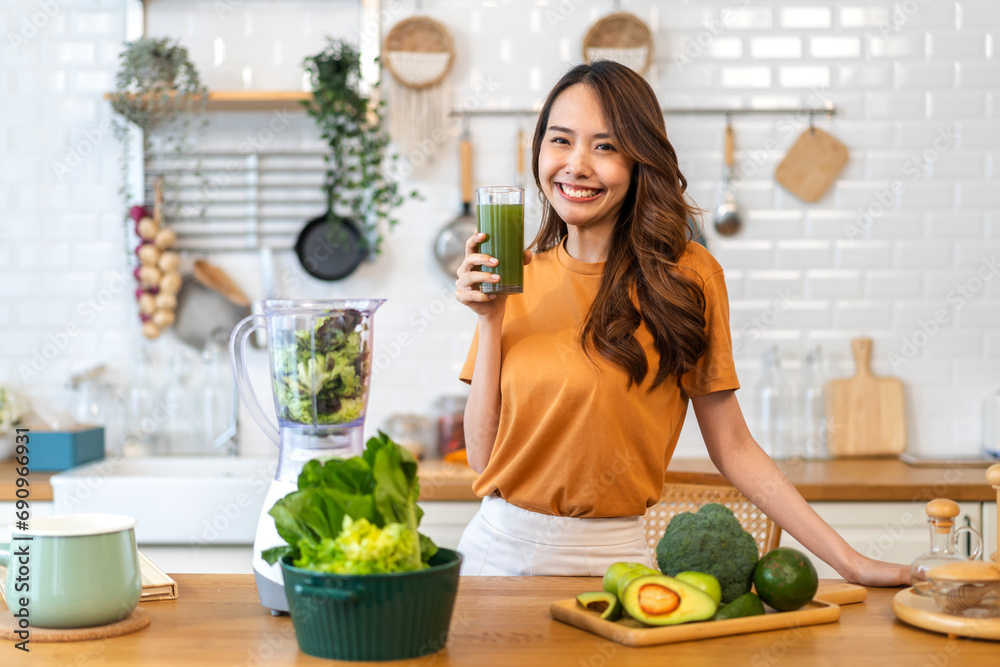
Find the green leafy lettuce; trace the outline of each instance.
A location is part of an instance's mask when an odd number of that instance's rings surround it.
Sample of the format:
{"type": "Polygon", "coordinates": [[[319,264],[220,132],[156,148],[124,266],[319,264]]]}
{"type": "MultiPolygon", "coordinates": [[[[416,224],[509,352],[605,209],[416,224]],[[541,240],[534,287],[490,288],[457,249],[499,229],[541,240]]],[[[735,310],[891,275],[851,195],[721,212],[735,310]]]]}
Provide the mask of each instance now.
{"type": "Polygon", "coordinates": [[[318,318],[313,328],[297,330],[284,341],[280,341],[274,346],[275,366],[275,391],[280,409],[279,420],[303,424],[334,424],[349,423],[361,417],[364,411],[364,380],[367,370],[367,351],[362,336],[363,317],[358,310],[349,309],[338,315],[318,318]]]}
{"type": "Polygon", "coordinates": [[[314,460],[306,463],[298,479],[298,489],[277,501],[268,514],[275,519],[277,533],[289,544],[265,550],[261,556],[271,565],[287,555],[295,566],[322,572],[345,574],[368,574],[411,571],[425,568],[438,549],[431,540],[417,531],[423,513],[417,504],[419,489],[416,460],[409,452],[392,441],[385,433],[380,433],[369,440],[363,455],[346,459],[331,459],[324,463],[314,460]]]}

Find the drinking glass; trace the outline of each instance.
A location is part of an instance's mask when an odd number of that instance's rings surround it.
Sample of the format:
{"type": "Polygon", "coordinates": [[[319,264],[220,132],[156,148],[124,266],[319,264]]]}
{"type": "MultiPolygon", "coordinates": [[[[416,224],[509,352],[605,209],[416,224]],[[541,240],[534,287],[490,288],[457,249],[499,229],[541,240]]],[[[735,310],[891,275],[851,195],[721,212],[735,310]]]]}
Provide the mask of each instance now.
{"type": "Polygon", "coordinates": [[[499,281],[480,283],[480,291],[489,294],[514,294],[523,293],[524,208],[524,190],[517,187],[495,186],[476,189],[477,223],[478,232],[486,234],[486,238],[479,246],[480,252],[496,258],[499,263],[495,266],[484,265],[482,271],[501,275],[499,281]]]}

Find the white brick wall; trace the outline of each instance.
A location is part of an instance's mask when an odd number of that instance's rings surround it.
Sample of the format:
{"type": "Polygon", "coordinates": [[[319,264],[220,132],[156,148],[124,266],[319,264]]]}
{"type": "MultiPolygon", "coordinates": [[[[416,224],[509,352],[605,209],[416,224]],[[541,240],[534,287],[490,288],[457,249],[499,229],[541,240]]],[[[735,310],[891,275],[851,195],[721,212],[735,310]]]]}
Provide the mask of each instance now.
{"type": "MultiPolygon", "coordinates": [[[[833,189],[817,204],[803,204],[774,183],[773,170],[808,121],[797,117],[735,117],[737,163],[755,166],[736,182],[736,194],[746,209],[745,231],[729,239],[706,230],[711,248],[728,273],[736,340],[780,292],[791,294],[792,306],[744,347],[736,359],[744,388],[739,397],[749,417],[762,348],[775,342],[793,371],[807,346],[820,342],[834,374],[850,373],[849,339],[861,333],[875,337],[875,371],[899,375],[907,384],[912,449],[941,457],[978,451],[981,400],[1000,385],[1000,282],[987,280],[977,289],[973,277],[985,258],[1000,256],[1000,134],[998,127],[1000,4],[987,0],[935,0],[929,3],[841,0],[835,2],[626,0],[622,7],[648,21],[654,30],[656,60],[648,76],[665,106],[760,106],[815,104],[814,88],[837,104],[842,115],[816,123],[848,144],[852,159],[833,189]],[[946,309],[949,322],[905,363],[890,364],[938,308],[946,309]],[[966,289],[960,308],[948,297],[966,289]],[[955,138],[934,146],[943,129],[955,138]]],[[[18,381],[18,366],[75,317],[80,302],[93,297],[124,264],[117,198],[117,145],[105,133],[79,165],[59,179],[55,170],[111,116],[101,96],[113,77],[124,28],[124,0],[68,0],[16,50],[7,43],[0,76],[3,111],[0,121],[0,381],[18,381]]],[[[293,296],[386,296],[390,300],[377,317],[377,346],[390,362],[374,383],[369,428],[378,427],[392,411],[428,411],[434,396],[463,391],[456,379],[474,319],[448,299],[450,283],[436,272],[430,248],[437,230],[458,213],[456,145],[443,145],[434,164],[411,182],[426,194],[425,201],[408,203],[382,257],[339,284],[324,284],[303,275],[291,254],[276,256],[279,292],[293,296]]],[[[251,67],[251,88],[301,88],[301,56],[318,51],[325,34],[357,35],[357,2],[234,0],[223,5],[185,0],[147,1],[149,33],[177,36],[189,48],[210,88],[243,88],[243,67],[251,67]]],[[[578,62],[581,36],[608,7],[582,2],[424,0],[422,10],[453,30],[457,55],[447,94],[459,105],[484,78],[497,87],[480,105],[495,108],[533,107],[570,63],[578,62]]],[[[33,392],[62,384],[66,372],[106,360],[122,375],[121,342],[136,335],[129,294],[107,309],[30,384],[33,392]]],[[[696,202],[709,211],[718,203],[723,118],[677,116],[666,120],[696,202]]],[[[482,118],[473,122],[476,184],[512,181],[515,120],[482,118]]],[[[212,145],[233,145],[260,123],[260,116],[231,114],[213,125],[212,145]]],[[[15,0],[0,10],[0,29],[17,36],[40,8],[40,0],[15,0]]],[[[217,256],[255,298],[261,293],[255,257],[217,256]]],[[[702,452],[693,417],[682,435],[680,453],[696,455],[702,452]]],[[[308,123],[300,123],[281,140],[307,147],[317,139],[308,123]]],[[[413,1],[387,2],[387,27],[415,11],[413,1]]],[[[254,426],[246,422],[248,450],[266,451],[254,426]]]]}

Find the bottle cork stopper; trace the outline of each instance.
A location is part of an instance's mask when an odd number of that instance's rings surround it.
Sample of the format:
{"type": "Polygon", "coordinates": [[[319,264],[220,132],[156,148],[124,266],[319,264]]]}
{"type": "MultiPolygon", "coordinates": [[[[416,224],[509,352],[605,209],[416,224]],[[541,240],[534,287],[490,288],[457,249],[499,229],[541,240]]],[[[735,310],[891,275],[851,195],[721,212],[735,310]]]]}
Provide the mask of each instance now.
{"type": "Polygon", "coordinates": [[[955,517],[959,515],[960,511],[958,504],[953,501],[948,499],[939,498],[931,500],[927,504],[925,510],[927,514],[934,522],[938,533],[945,533],[950,532],[955,517]]]}
{"type": "Polygon", "coordinates": [[[995,488],[1000,489],[1000,463],[994,464],[989,467],[986,472],[986,480],[995,488]]]}

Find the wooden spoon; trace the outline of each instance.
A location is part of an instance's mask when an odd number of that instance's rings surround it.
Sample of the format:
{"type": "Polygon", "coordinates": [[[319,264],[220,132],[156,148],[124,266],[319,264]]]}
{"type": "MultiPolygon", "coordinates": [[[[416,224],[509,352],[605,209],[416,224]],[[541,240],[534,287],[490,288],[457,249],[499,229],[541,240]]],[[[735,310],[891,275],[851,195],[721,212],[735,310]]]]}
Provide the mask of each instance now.
{"type": "Polygon", "coordinates": [[[229,276],[224,270],[203,260],[199,259],[194,261],[194,275],[199,282],[207,287],[216,291],[233,303],[242,307],[250,307],[250,300],[247,296],[229,276]]]}

